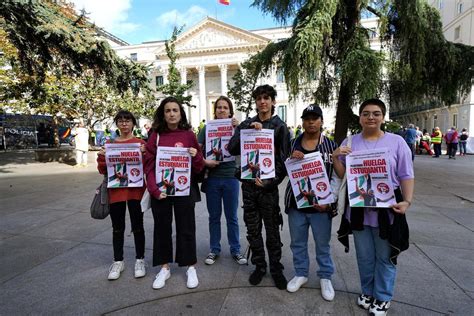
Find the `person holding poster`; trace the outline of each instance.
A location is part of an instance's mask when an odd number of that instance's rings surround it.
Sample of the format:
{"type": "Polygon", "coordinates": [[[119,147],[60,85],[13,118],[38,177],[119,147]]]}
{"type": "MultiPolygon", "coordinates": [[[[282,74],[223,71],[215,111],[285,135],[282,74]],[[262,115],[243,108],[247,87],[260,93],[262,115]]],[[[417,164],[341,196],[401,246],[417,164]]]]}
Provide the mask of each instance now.
{"type": "Polygon", "coordinates": [[[193,184],[191,175],[190,195],[168,196],[175,189],[168,190],[168,188],[179,185],[174,179],[166,178],[168,185],[165,192],[160,190],[162,179],[156,178],[158,147],[175,147],[186,148],[191,157],[191,174],[197,174],[204,168],[204,162],[196,137],[192,131],[182,104],[175,97],[166,97],[160,104],[154,115],[154,120],[152,126],[152,132],[149,137],[146,147],[146,154],[144,160],[145,173],[147,177],[147,187],[151,197],[152,212],[154,220],[153,251],[153,266],[162,266],[153,283],[153,289],[163,288],[167,279],[171,276],[170,269],[170,263],[175,262],[180,266],[187,266],[187,288],[196,288],[199,284],[195,267],[197,261],[196,252],[195,202],[199,200],[199,192],[193,184]],[[175,219],[176,229],[176,252],[173,258],[172,226],[173,214],[175,219]]]}
{"type": "MultiPolygon", "coordinates": [[[[222,206],[223,204],[227,227],[227,237],[230,248],[231,255],[235,262],[242,265],[247,263],[246,258],[240,252],[240,245],[239,228],[237,212],[239,197],[239,186],[238,181],[234,176],[236,164],[235,159],[226,162],[218,161],[221,159],[214,159],[210,156],[211,159],[205,159],[205,164],[208,169],[208,177],[205,181],[207,186],[206,191],[206,199],[209,217],[210,251],[204,262],[209,265],[213,265],[221,253],[221,224],[222,206]]],[[[233,130],[239,123],[237,119],[233,117],[234,113],[233,106],[231,100],[224,96],[220,96],[214,104],[214,118],[218,121],[224,121],[231,118],[228,126],[219,126],[217,129],[218,132],[220,127],[226,138],[230,128],[230,135],[233,135],[233,130]]],[[[198,136],[198,141],[202,149],[206,151],[206,142],[208,142],[210,137],[207,137],[208,126],[204,126],[201,130],[198,136]]],[[[218,140],[222,140],[221,136],[218,140]]]]}
{"type": "MultiPolygon", "coordinates": [[[[348,234],[353,234],[362,292],[356,301],[359,306],[369,310],[370,315],[386,315],[392,300],[396,275],[397,255],[408,248],[408,226],[405,217],[405,213],[411,204],[413,198],[414,184],[414,174],[411,150],[403,139],[397,135],[384,132],[381,128],[386,112],[386,105],[380,99],[370,99],[363,102],[359,109],[360,123],[362,127],[362,133],[352,136],[352,148],[346,147],[347,139],[343,141],[342,145],[333,152],[333,160],[335,168],[346,170],[346,156],[352,153],[356,156],[358,152],[365,151],[378,153],[383,152],[388,161],[386,167],[397,202],[385,208],[356,207],[350,207],[347,200],[345,212],[341,219],[341,224],[338,233],[338,240],[349,250],[348,234]]],[[[363,190],[367,194],[371,190],[375,190],[374,183],[374,173],[369,175],[362,174],[363,179],[366,183],[370,182],[371,188],[363,190]]],[[[368,168],[363,166],[358,169],[372,169],[379,171],[377,166],[368,168]]],[[[351,184],[348,176],[348,189],[351,184]]],[[[382,190],[390,189],[385,186],[382,190]]],[[[361,191],[359,183],[358,188],[361,191]]]]}
{"type": "MultiPolygon", "coordinates": [[[[117,187],[112,187],[108,186],[108,194],[110,206],[110,217],[112,222],[113,234],[114,261],[109,270],[108,280],[114,280],[118,279],[125,266],[124,263],[123,253],[126,209],[128,205],[132,230],[134,237],[136,256],[135,268],[134,273],[136,279],[145,276],[146,272],[144,256],[145,248],[145,236],[143,222],[143,214],[141,209],[140,202],[145,190],[144,183],[138,187],[129,187],[127,182],[127,185],[117,185],[117,187]]],[[[129,145],[133,145],[140,144],[140,150],[144,155],[145,147],[145,142],[133,136],[133,129],[137,122],[134,116],[131,112],[124,110],[120,110],[115,116],[114,121],[120,131],[120,136],[113,141],[107,139],[106,144],[121,145],[120,147],[125,148],[129,145]]],[[[110,166],[109,171],[106,161],[106,150],[101,149],[98,154],[97,160],[98,164],[98,169],[101,174],[107,174],[108,181],[115,176],[123,177],[122,172],[126,173],[124,169],[113,166],[110,166]]],[[[143,178],[143,174],[137,176],[143,178]]],[[[141,166],[137,170],[143,169],[141,166]]]]}
{"type": "MultiPolygon", "coordinates": [[[[253,92],[252,96],[256,104],[257,115],[242,122],[236,129],[234,134],[229,143],[229,152],[235,156],[241,154],[241,130],[250,129],[254,130],[269,129],[274,131],[273,153],[275,154],[275,177],[268,179],[262,179],[258,177],[254,179],[241,179],[242,185],[244,219],[247,229],[247,238],[252,254],[251,261],[256,267],[249,277],[250,284],[255,285],[259,284],[266,273],[267,265],[265,257],[264,243],[262,235],[262,221],[266,231],[266,244],[269,258],[270,272],[277,288],[282,290],[286,289],[287,281],[283,273],[284,266],[280,263],[282,245],[279,232],[279,226],[283,223],[279,205],[279,197],[278,186],[283,180],[286,175],[284,160],[288,157],[290,136],[287,126],[276,114],[274,117],[276,91],[270,84],[257,87],[253,92]]],[[[240,179],[240,169],[238,173],[240,179]]]]}
{"type": "MultiPolygon", "coordinates": [[[[295,277],[288,282],[287,292],[295,292],[308,281],[310,261],[308,254],[308,232],[311,227],[316,249],[316,258],[319,268],[317,274],[320,279],[321,293],[324,299],[330,301],[334,299],[335,293],[331,282],[331,278],[334,271],[334,264],[331,257],[329,244],[331,236],[332,218],[337,214],[336,203],[319,204],[318,200],[324,200],[328,196],[317,196],[318,184],[313,185],[311,179],[312,174],[304,177],[297,182],[299,193],[296,197],[292,189],[291,179],[285,189],[285,211],[288,215],[288,219],[291,241],[290,247],[293,254],[293,260],[295,272],[295,277]],[[298,196],[303,203],[297,203],[298,196]],[[304,205],[302,208],[297,205],[304,205]]],[[[332,163],[332,154],[338,145],[322,134],[323,114],[321,108],[314,103],[305,108],[301,116],[304,132],[291,142],[291,149],[290,158],[300,160],[313,153],[319,153],[324,165],[327,176],[331,187],[330,194],[332,194],[331,202],[335,202],[339,182],[332,163]]],[[[301,165],[306,173],[313,169],[315,174],[319,171],[321,163],[316,160],[301,165]]],[[[328,186],[320,181],[322,187],[328,186]]],[[[289,177],[294,176],[288,170],[289,177]]]]}

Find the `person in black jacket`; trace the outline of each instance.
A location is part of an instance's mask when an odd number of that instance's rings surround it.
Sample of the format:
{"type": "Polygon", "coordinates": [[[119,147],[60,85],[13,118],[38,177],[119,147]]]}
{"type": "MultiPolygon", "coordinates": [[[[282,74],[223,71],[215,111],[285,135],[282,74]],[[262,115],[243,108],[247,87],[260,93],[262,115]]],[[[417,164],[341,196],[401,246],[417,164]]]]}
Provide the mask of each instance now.
{"type": "Polygon", "coordinates": [[[278,185],[282,182],[286,175],[284,160],[288,157],[290,137],[286,124],[276,115],[274,117],[276,91],[271,85],[264,85],[256,88],[252,94],[256,104],[257,115],[242,122],[236,129],[234,134],[229,143],[229,152],[233,155],[240,155],[240,129],[274,129],[275,178],[261,180],[263,179],[242,180],[244,219],[247,229],[247,238],[252,254],[251,261],[256,267],[249,277],[250,284],[255,285],[259,284],[266,273],[267,264],[265,258],[264,244],[262,234],[262,220],[266,231],[266,244],[269,257],[270,272],[277,288],[286,289],[287,281],[283,273],[284,266],[280,263],[282,245],[279,232],[279,225],[283,224],[279,203],[278,185]]]}

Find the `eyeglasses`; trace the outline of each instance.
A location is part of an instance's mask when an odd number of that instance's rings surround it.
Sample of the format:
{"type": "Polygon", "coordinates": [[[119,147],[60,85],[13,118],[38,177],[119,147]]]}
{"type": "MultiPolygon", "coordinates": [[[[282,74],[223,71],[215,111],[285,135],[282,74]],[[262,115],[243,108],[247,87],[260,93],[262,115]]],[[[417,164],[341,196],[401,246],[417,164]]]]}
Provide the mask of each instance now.
{"type": "Polygon", "coordinates": [[[380,111],[371,112],[367,111],[363,111],[361,114],[361,116],[365,118],[370,118],[368,117],[373,116],[375,118],[379,118],[384,114],[380,111]]]}
{"type": "Polygon", "coordinates": [[[119,120],[118,119],[117,124],[123,124],[121,125],[125,124],[129,124],[133,121],[131,120],[119,120]]]}

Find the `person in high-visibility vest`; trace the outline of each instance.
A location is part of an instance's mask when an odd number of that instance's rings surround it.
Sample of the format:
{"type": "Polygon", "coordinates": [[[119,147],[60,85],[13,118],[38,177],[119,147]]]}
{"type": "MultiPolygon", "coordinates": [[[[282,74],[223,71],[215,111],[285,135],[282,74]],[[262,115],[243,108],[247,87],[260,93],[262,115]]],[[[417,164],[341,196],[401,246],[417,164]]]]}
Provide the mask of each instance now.
{"type": "Polygon", "coordinates": [[[433,145],[434,152],[434,156],[432,157],[438,158],[441,154],[441,147],[442,139],[443,135],[439,127],[435,127],[433,134],[431,136],[431,141],[433,145]]]}

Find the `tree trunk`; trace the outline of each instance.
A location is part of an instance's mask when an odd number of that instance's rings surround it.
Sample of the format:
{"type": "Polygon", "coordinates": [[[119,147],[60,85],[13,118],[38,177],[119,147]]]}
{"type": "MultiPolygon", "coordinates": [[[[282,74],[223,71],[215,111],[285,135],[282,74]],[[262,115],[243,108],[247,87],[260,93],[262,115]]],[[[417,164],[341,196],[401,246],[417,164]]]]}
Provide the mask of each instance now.
{"type": "Polygon", "coordinates": [[[336,143],[340,145],[342,141],[346,138],[349,124],[352,113],[352,110],[350,106],[352,102],[351,97],[351,89],[348,84],[341,84],[339,92],[339,96],[337,104],[336,118],[335,133],[335,139],[336,143]]]}
{"type": "MultiPolygon", "coordinates": [[[[354,83],[343,72],[342,76],[337,105],[335,133],[335,140],[339,145],[346,137],[350,120],[353,112],[351,107],[353,99],[352,96],[354,92],[354,83]]],[[[341,60],[345,59],[347,53],[348,45],[355,33],[355,27],[359,24],[360,16],[360,12],[361,0],[344,0],[347,19],[345,20],[345,24],[347,31],[340,46],[340,50],[338,53],[340,61],[341,60]]]]}

